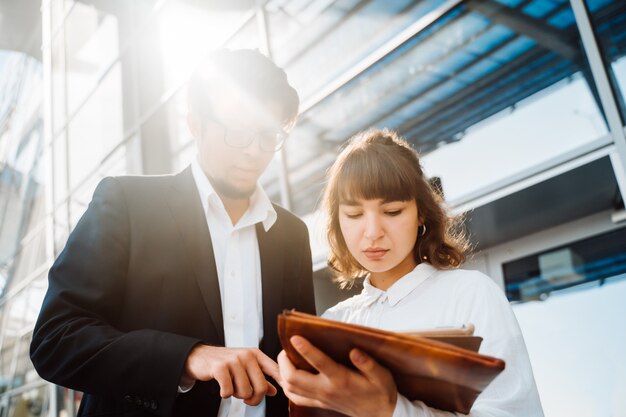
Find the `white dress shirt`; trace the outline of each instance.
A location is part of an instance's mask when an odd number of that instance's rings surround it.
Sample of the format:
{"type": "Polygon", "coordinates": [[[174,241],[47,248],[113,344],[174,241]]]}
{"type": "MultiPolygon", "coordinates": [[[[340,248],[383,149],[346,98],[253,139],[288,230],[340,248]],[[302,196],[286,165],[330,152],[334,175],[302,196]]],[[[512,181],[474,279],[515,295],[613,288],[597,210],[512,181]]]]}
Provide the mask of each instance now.
{"type": "MultiPolygon", "coordinates": [[[[226,347],[249,347],[258,348],[263,335],[261,264],[255,225],[261,222],[266,232],[276,222],[277,214],[268,197],[259,185],[250,198],[250,206],[234,226],[221,200],[213,188],[195,157],[191,165],[193,175],[202,203],[210,233],[216,264],[220,290],[226,347]]],[[[265,398],[258,406],[252,407],[245,405],[242,400],[232,397],[221,401],[218,417],[261,417],[265,415],[265,398]]]]}
{"type": "MultiPolygon", "coordinates": [[[[543,413],[527,352],[519,326],[508,301],[499,287],[487,276],[477,271],[463,270],[438,270],[429,264],[422,263],[391,286],[386,292],[371,285],[369,279],[365,278],[363,292],[332,307],[322,315],[326,318],[393,331],[409,331],[461,325],[471,323],[475,325],[475,335],[484,337],[479,353],[500,358],[506,361],[505,370],[483,391],[474,404],[469,415],[473,417],[542,417],[543,413]]],[[[437,417],[462,415],[428,407],[421,401],[411,402],[399,393],[393,417],[437,417]]]]}

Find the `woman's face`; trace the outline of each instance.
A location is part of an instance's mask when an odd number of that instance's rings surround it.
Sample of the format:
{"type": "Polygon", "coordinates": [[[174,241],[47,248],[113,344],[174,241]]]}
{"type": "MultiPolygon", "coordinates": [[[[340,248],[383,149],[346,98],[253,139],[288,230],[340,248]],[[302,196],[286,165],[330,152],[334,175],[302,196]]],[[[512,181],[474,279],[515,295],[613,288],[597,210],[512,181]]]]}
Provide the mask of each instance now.
{"type": "Polygon", "coordinates": [[[380,288],[387,287],[413,269],[417,264],[413,255],[413,249],[417,240],[419,222],[418,217],[418,210],[415,200],[403,201],[384,201],[380,199],[368,200],[358,199],[354,201],[342,201],[339,207],[339,222],[342,234],[349,250],[353,257],[367,270],[371,272],[370,277],[372,284],[380,288]]]}

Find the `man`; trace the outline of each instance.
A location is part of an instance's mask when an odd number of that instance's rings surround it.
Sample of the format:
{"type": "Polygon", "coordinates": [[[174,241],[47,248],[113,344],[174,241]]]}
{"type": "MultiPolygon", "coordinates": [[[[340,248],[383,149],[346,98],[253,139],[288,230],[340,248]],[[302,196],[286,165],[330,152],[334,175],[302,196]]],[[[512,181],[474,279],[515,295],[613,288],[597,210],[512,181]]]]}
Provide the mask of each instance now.
{"type": "Polygon", "coordinates": [[[220,51],[212,54],[190,79],[188,125],[198,145],[198,157],[179,175],[105,178],[98,186],[90,204],[49,273],[49,288],[34,332],[30,358],[43,379],[84,392],[79,416],[217,416],[222,417],[287,416],[287,401],[281,392],[276,396],[279,373],[274,359],[280,350],[276,327],[276,316],[284,307],[313,312],[312,270],[307,228],[297,217],[271,203],[257,182],[297,116],[298,98],[282,70],[257,51],[220,51]]]}

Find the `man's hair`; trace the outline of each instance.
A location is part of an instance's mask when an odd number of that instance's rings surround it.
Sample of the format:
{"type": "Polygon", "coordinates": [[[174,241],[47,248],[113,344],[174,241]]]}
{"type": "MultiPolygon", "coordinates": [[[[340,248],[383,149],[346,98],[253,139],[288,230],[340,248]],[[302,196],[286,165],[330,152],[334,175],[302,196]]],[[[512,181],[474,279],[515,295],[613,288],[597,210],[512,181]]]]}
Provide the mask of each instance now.
{"type": "Polygon", "coordinates": [[[188,101],[191,112],[201,116],[212,113],[210,97],[211,92],[217,85],[222,86],[226,85],[243,93],[250,99],[265,106],[269,103],[278,103],[281,107],[281,124],[286,129],[291,128],[295,123],[298,114],[299,100],[297,92],[289,83],[285,71],[276,65],[267,57],[256,50],[243,49],[239,50],[220,49],[209,53],[197,66],[188,83],[188,101]]]}
{"type": "Polygon", "coordinates": [[[328,183],[324,195],[323,203],[328,215],[326,229],[330,250],[328,264],[338,275],[337,280],[343,288],[350,287],[356,278],[368,273],[350,253],[341,232],[339,220],[339,206],[342,202],[360,199],[381,199],[385,201],[416,201],[420,223],[426,225],[426,232],[422,235],[418,235],[413,251],[416,263],[427,262],[439,269],[449,269],[458,267],[464,262],[468,244],[461,227],[461,219],[447,214],[441,195],[433,189],[424,175],[417,154],[409,144],[392,131],[386,130],[372,129],[356,135],[350,140],[330,170],[328,183]]]}

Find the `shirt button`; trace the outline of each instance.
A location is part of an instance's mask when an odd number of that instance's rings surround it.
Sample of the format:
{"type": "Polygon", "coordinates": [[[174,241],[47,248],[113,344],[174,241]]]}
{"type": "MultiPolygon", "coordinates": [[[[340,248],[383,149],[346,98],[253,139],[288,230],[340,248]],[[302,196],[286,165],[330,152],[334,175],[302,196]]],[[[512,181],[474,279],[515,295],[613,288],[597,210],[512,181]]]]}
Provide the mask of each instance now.
{"type": "Polygon", "coordinates": [[[235,320],[236,318],[236,314],[231,314],[230,317],[231,320],[235,320]]]}

